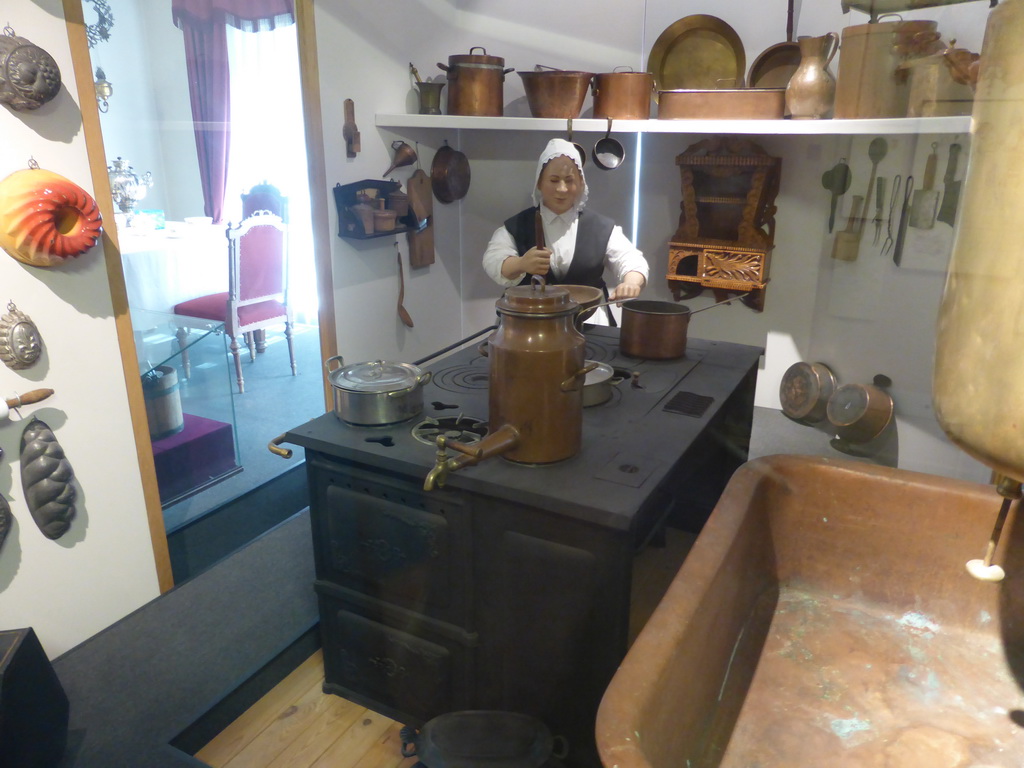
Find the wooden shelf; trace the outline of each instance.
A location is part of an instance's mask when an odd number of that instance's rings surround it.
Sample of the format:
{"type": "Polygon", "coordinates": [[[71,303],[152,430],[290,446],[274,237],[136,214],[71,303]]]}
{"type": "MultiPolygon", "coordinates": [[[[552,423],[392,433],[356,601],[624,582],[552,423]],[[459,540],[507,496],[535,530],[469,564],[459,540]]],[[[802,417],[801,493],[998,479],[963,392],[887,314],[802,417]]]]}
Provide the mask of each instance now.
{"type": "MultiPolygon", "coordinates": [[[[971,120],[969,116],[894,118],[816,120],[763,119],[745,120],[688,119],[684,120],[615,120],[612,126],[612,133],[796,135],[886,135],[917,134],[954,134],[970,132],[971,120]]],[[[427,129],[562,132],[567,130],[567,121],[560,119],[516,117],[483,117],[451,115],[377,114],[375,123],[378,128],[397,129],[422,128],[427,129]]],[[[607,119],[579,118],[572,121],[573,132],[605,133],[608,129],[607,119]]]]}

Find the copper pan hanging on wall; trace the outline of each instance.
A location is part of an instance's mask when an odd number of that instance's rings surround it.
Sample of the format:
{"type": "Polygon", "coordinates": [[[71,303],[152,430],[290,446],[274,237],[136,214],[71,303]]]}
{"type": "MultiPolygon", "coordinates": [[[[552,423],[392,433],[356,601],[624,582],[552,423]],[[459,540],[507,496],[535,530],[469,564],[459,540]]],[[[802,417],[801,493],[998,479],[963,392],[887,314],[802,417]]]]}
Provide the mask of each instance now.
{"type": "Polygon", "coordinates": [[[465,154],[448,146],[447,141],[436,153],[433,159],[431,169],[431,185],[435,197],[443,203],[450,203],[463,198],[468,191],[471,176],[469,162],[465,154]]]}

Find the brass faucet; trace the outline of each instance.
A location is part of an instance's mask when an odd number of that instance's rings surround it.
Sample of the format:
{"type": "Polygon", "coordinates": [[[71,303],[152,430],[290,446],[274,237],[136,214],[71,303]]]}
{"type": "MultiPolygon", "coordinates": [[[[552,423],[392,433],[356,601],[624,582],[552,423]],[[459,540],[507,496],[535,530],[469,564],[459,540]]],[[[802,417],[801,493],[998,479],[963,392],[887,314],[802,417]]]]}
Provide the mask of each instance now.
{"type": "Polygon", "coordinates": [[[519,442],[519,431],[510,425],[505,425],[486,437],[479,443],[471,445],[453,441],[449,443],[446,436],[440,435],[436,438],[437,451],[435,455],[435,464],[426,477],[423,486],[424,490],[430,491],[444,486],[450,473],[475,464],[484,459],[501,454],[515,447],[519,442]],[[449,446],[459,454],[450,457],[447,452],[449,446]]]}

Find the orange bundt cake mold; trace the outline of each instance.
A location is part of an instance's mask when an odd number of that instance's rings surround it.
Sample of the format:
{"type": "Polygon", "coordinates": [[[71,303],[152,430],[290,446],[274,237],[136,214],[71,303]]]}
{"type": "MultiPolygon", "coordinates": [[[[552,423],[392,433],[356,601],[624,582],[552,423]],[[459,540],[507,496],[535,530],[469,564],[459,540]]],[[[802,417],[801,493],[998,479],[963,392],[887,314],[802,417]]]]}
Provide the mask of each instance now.
{"type": "Polygon", "coordinates": [[[33,168],[16,171],[0,182],[0,245],[8,254],[22,262],[39,267],[53,267],[84,253],[95,245],[102,231],[102,220],[96,200],[82,188],[61,175],[46,170],[33,168]]]}

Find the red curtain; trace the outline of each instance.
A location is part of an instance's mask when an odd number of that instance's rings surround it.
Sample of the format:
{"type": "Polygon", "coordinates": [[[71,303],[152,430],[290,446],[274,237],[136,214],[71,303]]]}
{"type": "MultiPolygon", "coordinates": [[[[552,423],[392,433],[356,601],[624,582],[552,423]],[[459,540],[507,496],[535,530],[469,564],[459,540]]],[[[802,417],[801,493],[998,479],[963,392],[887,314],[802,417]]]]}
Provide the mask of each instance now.
{"type": "Polygon", "coordinates": [[[216,222],[222,222],[230,136],[229,79],[226,38],[226,25],[253,32],[272,29],[294,23],[293,0],[172,0],[172,17],[175,25],[183,31],[192,112],[204,203],[204,213],[216,222]]]}

